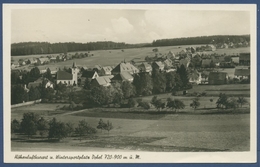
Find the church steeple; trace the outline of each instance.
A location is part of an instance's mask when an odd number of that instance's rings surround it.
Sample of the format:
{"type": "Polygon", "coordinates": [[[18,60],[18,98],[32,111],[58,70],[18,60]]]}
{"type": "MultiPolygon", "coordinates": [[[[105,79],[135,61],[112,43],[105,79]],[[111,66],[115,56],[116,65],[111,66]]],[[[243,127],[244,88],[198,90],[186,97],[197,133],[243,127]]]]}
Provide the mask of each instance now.
{"type": "Polygon", "coordinates": [[[77,63],[73,62],[72,68],[76,68],[76,64],[77,63]]]}

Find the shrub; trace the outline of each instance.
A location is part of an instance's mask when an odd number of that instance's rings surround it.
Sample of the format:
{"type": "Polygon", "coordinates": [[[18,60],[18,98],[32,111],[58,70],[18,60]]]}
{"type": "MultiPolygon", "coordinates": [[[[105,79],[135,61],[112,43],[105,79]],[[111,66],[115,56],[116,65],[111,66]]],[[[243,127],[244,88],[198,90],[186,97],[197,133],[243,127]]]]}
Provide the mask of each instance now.
{"type": "Polygon", "coordinates": [[[131,98],[128,100],[127,106],[130,108],[135,107],[136,103],[135,99],[131,98]]]}
{"type": "Polygon", "coordinates": [[[141,102],[140,101],[139,106],[147,110],[150,109],[150,103],[146,102],[141,102]]]}
{"type": "Polygon", "coordinates": [[[18,120],[14,119],[11,123],[11,133],[16,133],[20,132],[20,122],[18,120]]]}

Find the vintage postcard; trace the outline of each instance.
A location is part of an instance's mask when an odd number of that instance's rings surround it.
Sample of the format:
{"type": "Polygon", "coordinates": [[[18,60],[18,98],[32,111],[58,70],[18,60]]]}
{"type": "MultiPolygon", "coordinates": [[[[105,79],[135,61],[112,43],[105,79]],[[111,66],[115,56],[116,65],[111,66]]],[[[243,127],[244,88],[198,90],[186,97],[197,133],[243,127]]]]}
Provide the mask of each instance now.
{"type": "Polygon", "coordinates": [[[3,4],[3,43],[4,141],[4,163],[11,163],[208,163],[256,163],[256,123],[257,119],[256,96],[256,4],[188,4],[124,4],[24,4],[3,4]]]}

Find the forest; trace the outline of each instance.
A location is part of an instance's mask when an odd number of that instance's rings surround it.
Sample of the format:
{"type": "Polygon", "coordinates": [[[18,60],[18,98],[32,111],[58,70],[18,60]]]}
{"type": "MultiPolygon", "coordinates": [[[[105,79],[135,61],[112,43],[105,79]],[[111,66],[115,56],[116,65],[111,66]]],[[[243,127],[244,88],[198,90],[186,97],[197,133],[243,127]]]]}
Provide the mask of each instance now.
{"type": "Polygon", "coordinates": [[[208,36],[192,37],[182,38],[164,39],[155,40],[152,42],[152,46],[168,46],[187,45],[191,45],[208,44],[212,44],[227,43],[227,44],[231,42],[236,44],[242,42],[246,41],[249,42],[250,40],[250,35],[219,35],[215,36],[208,36]]]}
{"type": "Polygon", "coordinates": [[[131,48],[144,47],[167,46],[189,45],[204,44],[211,44],[228,43],[232,42],[236,44],[240,42],[250,41],[250,35],[242,35],[236,36],[232,35],[227,35],[223,36],[205,36],[195,37],[181,38],[163,39],[155,40],[151,43],[129,44],[122,42],[118,43],[110,41],[104,41],[84,43],[78,43],[72,42],[60,43],[38,42],[27,42],[15,43],[11,44],[11,56],[29,55],[42,54],[48,54],[63,53],[79,51],[105,50],[108,49],[122,49],[131,48]]]}

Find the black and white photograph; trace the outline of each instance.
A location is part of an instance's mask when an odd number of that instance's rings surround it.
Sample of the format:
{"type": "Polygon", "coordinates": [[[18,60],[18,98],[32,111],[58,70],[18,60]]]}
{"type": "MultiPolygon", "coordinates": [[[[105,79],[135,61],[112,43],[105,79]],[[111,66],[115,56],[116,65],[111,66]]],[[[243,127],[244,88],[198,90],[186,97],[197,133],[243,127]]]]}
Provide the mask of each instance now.
{"type": "Polygon", "coordinates": [[[145,4],[106,5],[98,4],[3,4],[3,25],[4,117],[4,161],[10,163],[36,162],[47,163],[112,163],[122,163],[227,162],[256,162],[256,57],[256,5],[242,4],[225,5],[145,4]]]}

